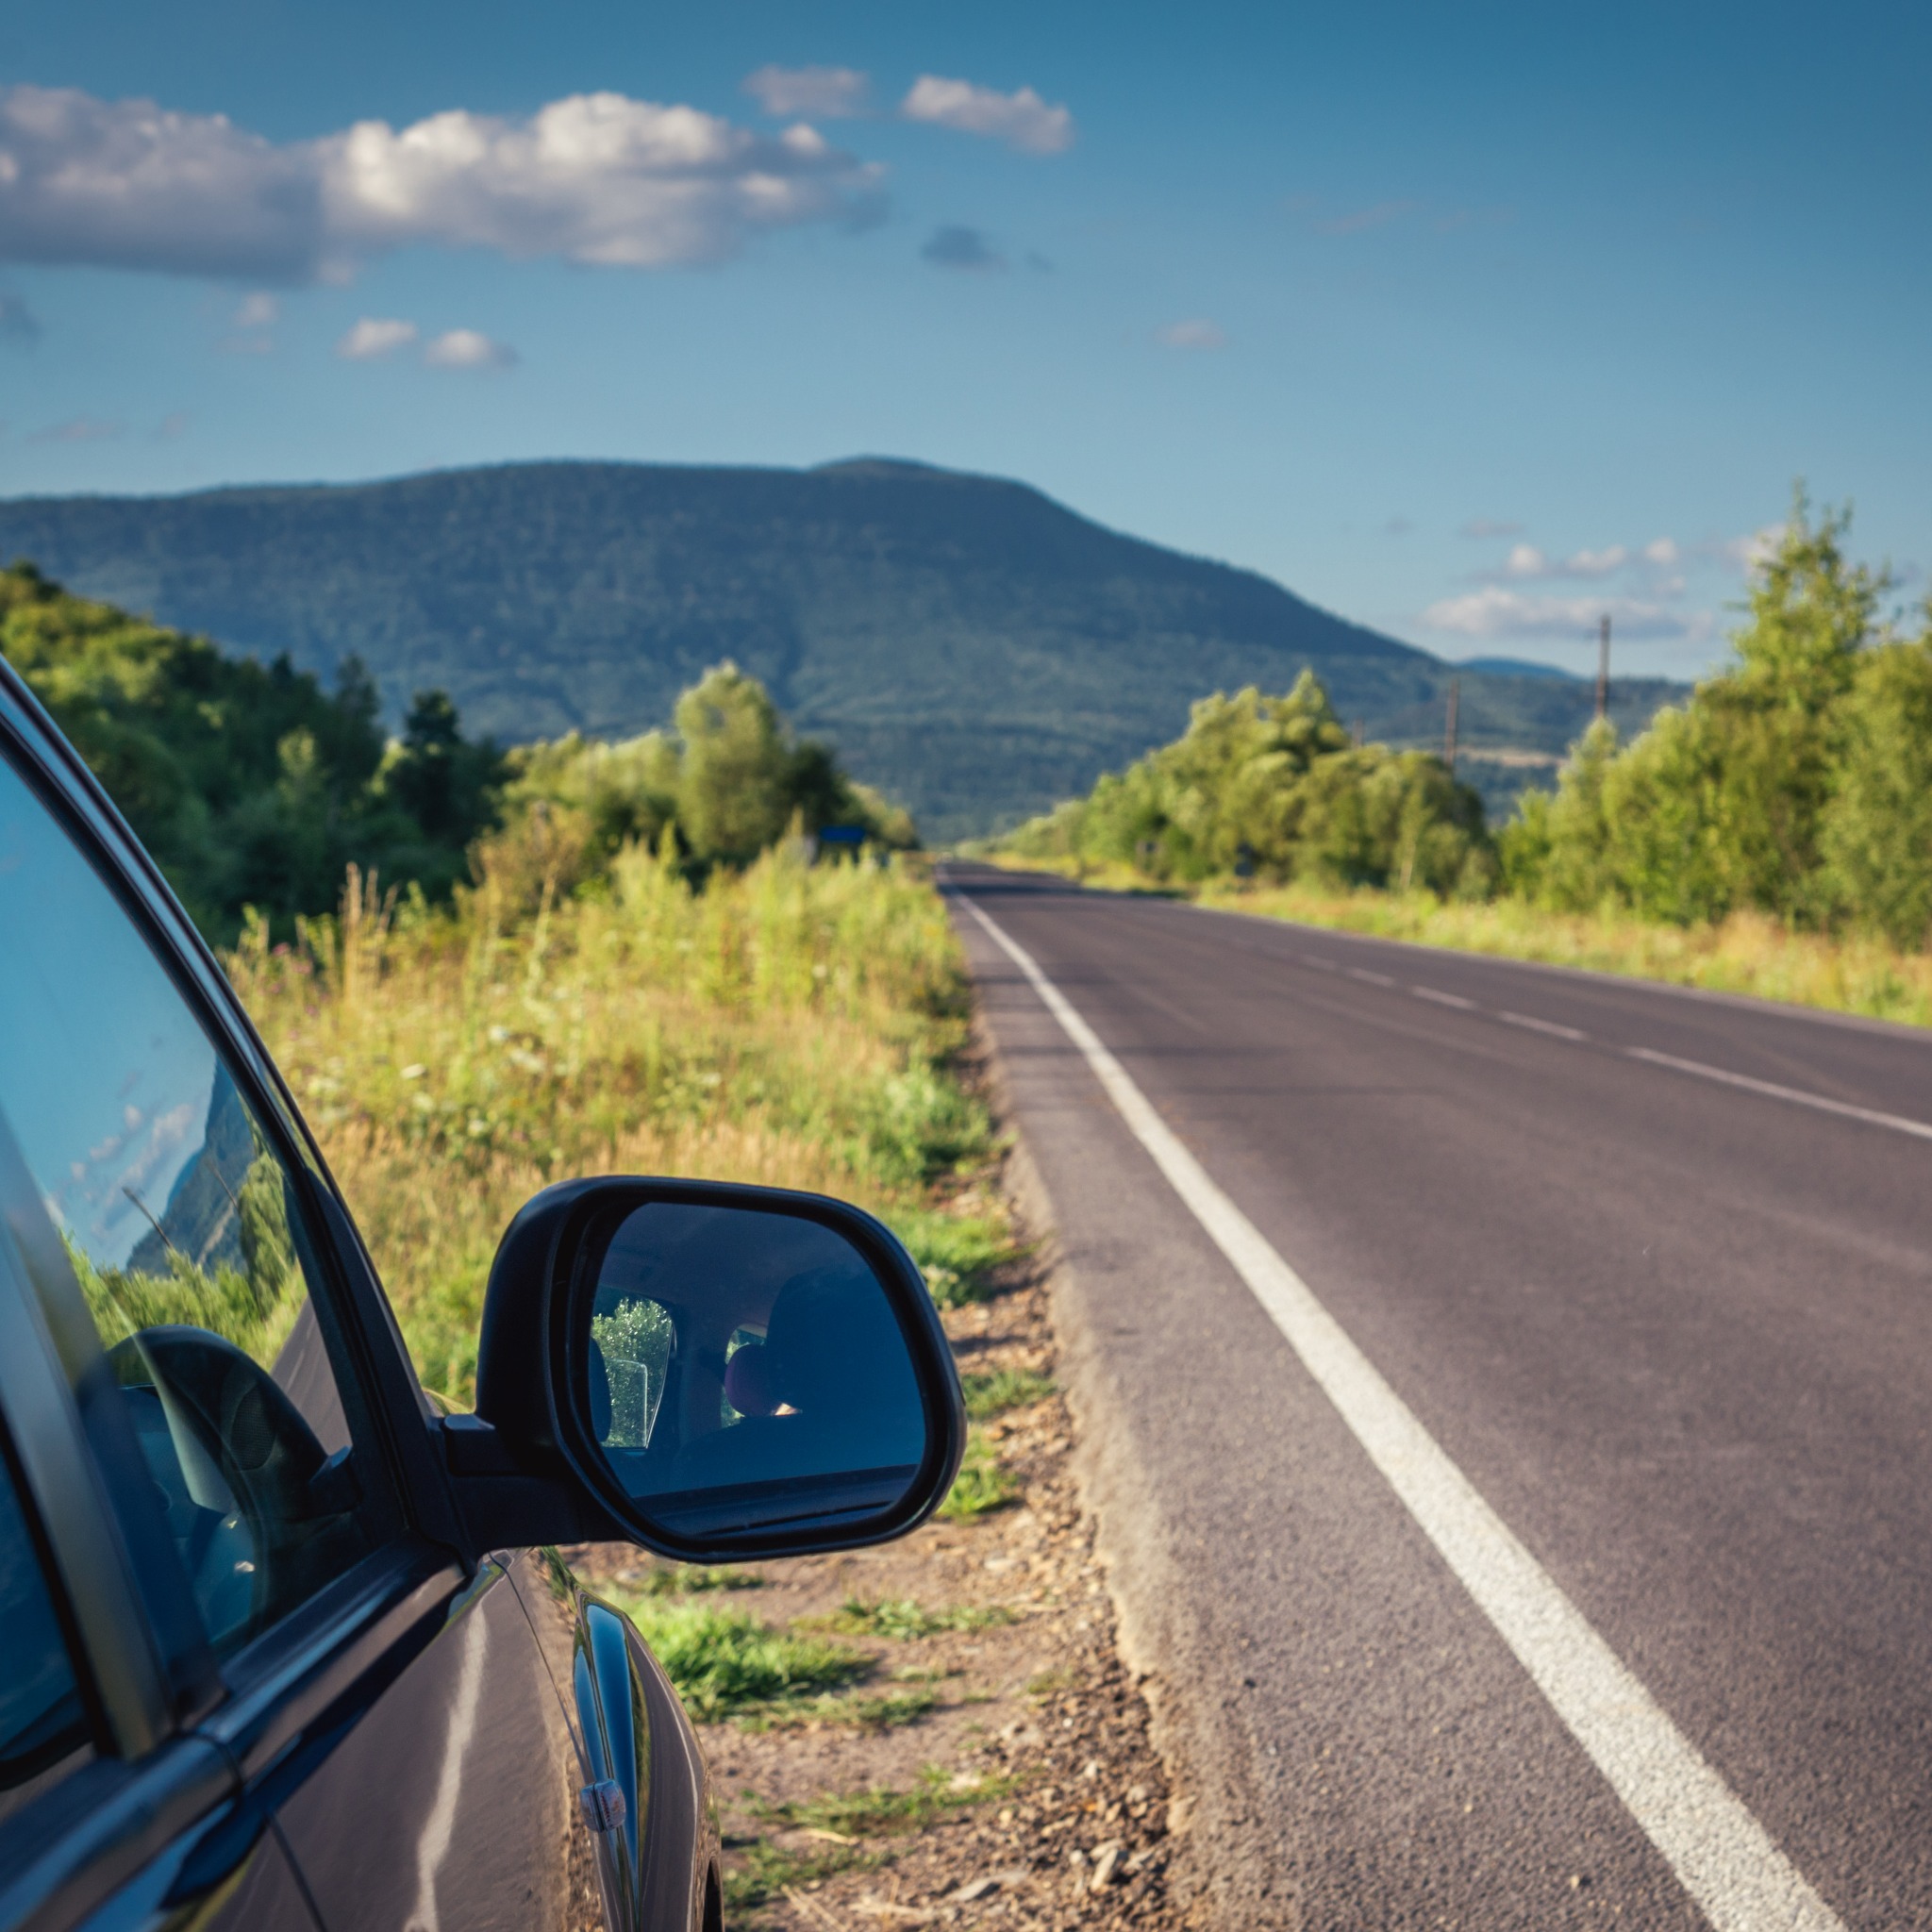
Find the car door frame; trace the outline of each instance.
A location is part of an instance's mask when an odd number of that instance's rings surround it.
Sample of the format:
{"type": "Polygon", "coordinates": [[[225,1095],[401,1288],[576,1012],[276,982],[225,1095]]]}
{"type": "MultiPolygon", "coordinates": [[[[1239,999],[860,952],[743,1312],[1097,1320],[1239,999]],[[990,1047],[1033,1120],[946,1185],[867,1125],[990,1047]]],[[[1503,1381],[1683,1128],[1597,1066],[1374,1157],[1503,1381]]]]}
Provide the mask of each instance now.
{"type": "Polygon", "coordinates": [[[365,1503],[377,1532],[374,1551],[223,1664],[178,1625],[193,1610],[172,1551],[133,1552],[126,1543],[144,1512],[116,1505],[140,1479],[139,1463],[115,1448],[116,1407],[74,1382],[88,1343],[60,1334],[59,1291],[48,1299],[48,1277],[67,1270],[64,1256],[21,1252],[30,1215],[12,1214],[0,1233],[0,1386],[30,1511],[42,1527],[94,1725],[97,1759],[46,1794],[62,1798],[42,1853],[0,1885],[0,1924],[73,1924],[229,1800],[273,1807],[275,1790],[290,1788],[438,1634],[444,1611],[482,1559],[440,1456],[440,1419],[423,1393],[368,1256],[287,1087],[213,958],[122,816],[17,674],[0,659],[0,752],[70,836],[132,922],[223,1057],[296,1193],[320,1278],[310,1286],[350,1418],[365,1503]]]}

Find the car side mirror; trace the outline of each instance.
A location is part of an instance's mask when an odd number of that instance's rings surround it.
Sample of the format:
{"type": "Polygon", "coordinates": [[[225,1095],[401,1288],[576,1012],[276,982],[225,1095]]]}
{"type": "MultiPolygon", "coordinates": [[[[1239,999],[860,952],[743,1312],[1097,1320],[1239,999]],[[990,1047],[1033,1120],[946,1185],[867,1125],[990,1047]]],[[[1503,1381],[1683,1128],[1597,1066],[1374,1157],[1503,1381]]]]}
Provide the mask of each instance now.
{"type": "Polygon", "coordinates": [[[940,1503],[957,1472],[964,1439],[963,1408],[949,1347],[918,1268],[886,1227],[859,1210],[822,1196],[730,1184],[611,1177],[553,1186],[524,1208],[503,1239],[487,1291],[478,1365],[476,1415],[527,1471],[559,1459],[620,1530],[658,1552],[692,1562],[801,1554],[874,1541],[913,1527],[940,1503]]]}

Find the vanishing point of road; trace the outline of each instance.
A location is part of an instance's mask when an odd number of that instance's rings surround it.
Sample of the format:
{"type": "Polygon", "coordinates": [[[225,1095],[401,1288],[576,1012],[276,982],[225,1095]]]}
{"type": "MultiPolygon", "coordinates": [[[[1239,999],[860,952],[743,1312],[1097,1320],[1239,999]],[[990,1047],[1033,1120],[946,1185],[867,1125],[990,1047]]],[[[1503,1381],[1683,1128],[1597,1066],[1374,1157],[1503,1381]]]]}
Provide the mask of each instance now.
{"type": "Polygon", "coordinates": [[[1152,1673],[1158,1722],[1191,1774],[1198,1856],[1215,1874],[1218,1923],[1243,1926],[1874,1928],[1932,1926],[1932,1038],[1908,1029],[1372,940],[957,864],[945,870],[1016,1119],[1056,1221],[1070,1374],[1131,1657],[1152,1673]]]}

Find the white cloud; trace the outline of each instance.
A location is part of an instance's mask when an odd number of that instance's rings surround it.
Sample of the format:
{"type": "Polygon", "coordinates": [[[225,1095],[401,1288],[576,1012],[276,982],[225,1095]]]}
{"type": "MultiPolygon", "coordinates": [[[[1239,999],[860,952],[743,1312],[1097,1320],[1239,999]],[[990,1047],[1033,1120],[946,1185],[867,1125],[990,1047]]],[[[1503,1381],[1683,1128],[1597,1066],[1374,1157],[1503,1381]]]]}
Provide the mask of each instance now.
{"type": "Polygon", "coordinates": [[[877,209],[881,171],[834,147],[804,124],[764,136],[689,107],[654,104],[609,92],[567,96],[523,119],[449,110],[399,129],[375,120],[315,140],[278,146],[218,115],[177,114],[146,100],[105,102],[78,91],[18,86],[0,91],[0,259],[89,264],[285,284],[348,277],[367,257],[409,244],[485,248],[521,258],[554,256],[583,264],[655,268],[726,259],[759,231],[806,222],[861,219],[877,209]]]}
{"type": "Polygon", "coordinates": [[[376,359],[386,358],[409,345],[418,339],[419,331],[415,324],[407,320],[365,317],[358,320],[337,342],[334,353],[344,359],[376,359]]]}
{"type": "Polygon", "coordinates": [[[1163,346],[1182,350],[1217,350],[1226,345],[1227,338],[1224,330],[1208,318],[1192,318],[1175,322],[1155,330],[1155,340],[1163,346]]]}
{"type": "Polygon", "coordinates": [[[745,77],[742,90],[758,101],[768,115],[780,118],[805,114],[827,119],[847,118],[863,113],[868,106],[869,75],[848,67],[810,66],[790,69],[768,63],[745,77]]]}
{"type": "Polygon", "coordinates": [[[1707,619],[1670,610],[1653,601],[1626,598],[1538,596],[1493,585],[1438,602],[1424,611],[1422,622],[1431,629],[1481,639],[1513,638],[1576,639],[1593,634],[1600,618],[1607,612],[1619,636],[1634,639],[1676,639],[1701,635],[1709,627],[1707,619]]]}
{"type": "Polygon", "coordinates": [[[275,294],[265,291],[256,291],[246,296],[239,306],[233,318],[232,325],[240,330],[269,328],[278,321],[280,313],[280,300],[275,294]]]}
{"type": "Polygon", "coordinates": [[[1623,545],[1611,545],[1599,550],[1578,550],[1567,558],[1552,559],[1535,545],[1519,543],[1512,546],[1502,568],[1502,575],[1511,578],[1599,578],[1614,575],[1631,561],[1630,554],[1623,545]]]}
{"type": "Polygon", "coordinates": [[[433,367],[463,369],[502,369],[514,365],[518,359],[515,350],[473,329],[458,328],[441,334],[426,344],[424,354],[425,362],[433,367]]]}
{"type": "Polygon", "coordinates": [[[1673,569],[1678,564],[1682,557],[1680,546],[1672,538],[1660,537],[1644,546],[1641,554],[1646,562],[1659,569],[1673,569]]]}
{"type": "Polygon", "coordinates": [[[1747,574],[1756,570],[1774,553],[1786,535],[1786,525],[1778,524],[1765,526],[1752,533],[1723,541],[1710,547],[1711,554],[1729,567],[1747,574]]]}
{"type": "Polygon", "coordinates": [[[1075,125],[1066,106],[1049,106],[1032,87],[1023,87],[1009,95],[965,81],[926,75],[919,77],[899,107],[900,117],[1002,141],[1021,151],[1041,155],[1061,153],[1074,143],[1075,125]]]}

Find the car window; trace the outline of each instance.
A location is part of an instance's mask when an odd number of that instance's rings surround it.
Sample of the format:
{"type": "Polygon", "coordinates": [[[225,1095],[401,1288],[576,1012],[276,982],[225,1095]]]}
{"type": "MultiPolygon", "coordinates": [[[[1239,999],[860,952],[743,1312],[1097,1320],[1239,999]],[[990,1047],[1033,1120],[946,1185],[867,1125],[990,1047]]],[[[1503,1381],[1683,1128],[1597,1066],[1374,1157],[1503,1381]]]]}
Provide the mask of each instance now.
{"type": "Polygon", "coordinates": [[[5,1457],[0,1456],[0,1820],[92,1755],[76,1678],[46,1581],[5,1457]]]}
{"type": "Polygon", "coordinates": [[[61,827],[12,770],[0,761],[0,1128],[10,1133],[65,1249],[123,1393],[171,1533],[217,1651],[232,1650],[342,1571],[364,1551],[344,1411],[310,1293],[309,1248],[291,1180],[224,1059],[132,921],[61,827]]]}

